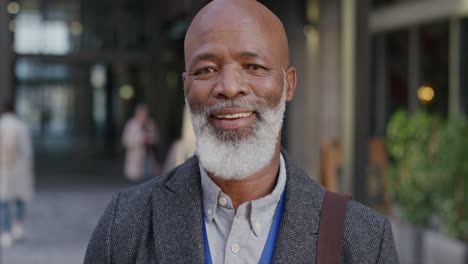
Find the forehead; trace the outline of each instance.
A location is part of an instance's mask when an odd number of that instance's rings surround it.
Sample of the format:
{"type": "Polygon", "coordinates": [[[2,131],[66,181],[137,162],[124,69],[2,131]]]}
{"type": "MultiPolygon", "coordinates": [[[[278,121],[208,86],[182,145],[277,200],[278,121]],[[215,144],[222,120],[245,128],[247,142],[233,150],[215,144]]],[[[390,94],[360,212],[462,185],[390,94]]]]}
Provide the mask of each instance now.
{"type": "Polygon", "coordinates": [[[250,21],[239,21],[232,25],[226,24],[221,27],[215,27],[209,26],[195,30],[187,40],[186,44],[185,53],[186,63],[190,64],[191,59],[202,53],[210,53],[217,54],[225,52],[226,54],[235,55],[244,54],[247,52],[252,52],[265,57],[270,57],[274,60],[275,55],[281,52],[278,42],[274,39],[278,33],[261,26],[250,21]]]}
{"type": "Polygon", "coordinates": [[[187,50],[188,53],[192,53],[200,49],[211,49],[223,47],[233,49],[256,49],[261,47],[265,50],[272,49],[274,45],[269,45],[271,39],[266,32],[258,31],[251,29],[244,28],[238,29],[232,28],[234,29],[226,29],[206,31],[201,34],[191,42],[187,50]]]}

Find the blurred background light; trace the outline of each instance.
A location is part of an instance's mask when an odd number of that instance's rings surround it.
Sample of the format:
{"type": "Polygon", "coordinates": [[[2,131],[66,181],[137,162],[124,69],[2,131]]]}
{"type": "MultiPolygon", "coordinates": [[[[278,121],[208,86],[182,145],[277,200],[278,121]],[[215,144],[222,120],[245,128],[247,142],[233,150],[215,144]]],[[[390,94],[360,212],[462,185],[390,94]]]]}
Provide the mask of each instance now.
{"type": "Polygon", "coordinates": [[[432,87],[428,86],[421,86],[418,90],[418,97],[420,101],[424,104],[428,104],[429,103],[434,99],[435,95],[434,89],[432,87]]]}
{"type": "Polygon", "coordinates": [[[99,64],[92,66],[90,81],[93,87],[94,88],[101,87],[105,86],[107,82],[106,69],[104,65],[99,64]]]}
{"type": "Polygon", "coordinates": [[[76,35],[74,36],[80,35],[83,31],[83,27],[81,23],[77,21],[73,21],[72,23],[71,21],[70,30],[71,34],[76,35]]]}
{"type": "Polygon", "coordinates": [[[20,6],[19,3],[15,2],[10,2],[7,7],[8,13],[10,14],[14,14],[12,15],[18,14],[20,10],[20,6]]]}
{"type": "Polygon", "coordinates": [[[131,85],[125,84],[126,85],[122,85],[119,91],[119,94],[122,99],[126,100],[130,100],[134,95],[134,89],[131,85]]]}

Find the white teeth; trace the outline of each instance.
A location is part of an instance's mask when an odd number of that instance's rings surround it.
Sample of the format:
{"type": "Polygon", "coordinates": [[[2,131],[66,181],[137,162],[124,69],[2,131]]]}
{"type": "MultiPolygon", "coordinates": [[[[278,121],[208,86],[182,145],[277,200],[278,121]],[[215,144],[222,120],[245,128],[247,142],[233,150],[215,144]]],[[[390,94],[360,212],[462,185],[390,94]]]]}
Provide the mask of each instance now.
{"type": "Polygon", "coordinates": [[[251,115],[253,113],[251,112],[247,113],[239,113],[231,114],[221,115],[217,115],[215,116],[216,118],[231,119],[247,117],[251,115]]]}

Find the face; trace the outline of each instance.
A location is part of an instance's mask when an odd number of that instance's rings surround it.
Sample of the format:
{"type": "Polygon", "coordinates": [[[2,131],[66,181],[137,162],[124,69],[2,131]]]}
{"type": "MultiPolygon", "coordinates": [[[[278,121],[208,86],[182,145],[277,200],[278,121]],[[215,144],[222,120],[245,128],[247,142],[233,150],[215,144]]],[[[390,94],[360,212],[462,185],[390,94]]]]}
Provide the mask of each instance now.
{"type": "Polygon", "coordinates": [[[246,178],[265,167],[270,163],[278,145],[285,107],[285,102],[293,98],[296,79],[295,69],[289,66],[284,31],[272,30],[264,22],[269,19],[259,19],[255,14],[246,15],[246,10],[235,9],[229,9],[230,13],[221,15],[217,12],[206,13],[192,25],[186,38],[185,47],[186,71],[183,75],[186,100],[192,116],[193,125],[197,140],[197,154],[201,164],[211,175],[224,180],[238,180],[246,178]]]}
{"type": "Polygon", "coordinates": [[[211,110],[208,117],[210,125],[220,133],[235,135],[239,138],[248,137],[252,132],[252,127],[263,117],[256,107],[273,108],[279,104],[285,86],[286,90],[286,100],[292,99],[295,82],[295,68],[288,68],[281,60],[281,56],[277,56],[278,47],[272,44],[269,35],[251,28],[237,28],[229,30],[215,30],[207,32],[194,42],[187,50],[186,59],[186,71],[183,75],[186,99],[193,113],[199,113],[207,109],[211,110]]]}
{"type": "Polygon", "coordinates": [[[148,121],[149,117],[148,112],[145,110],[141,109],[136,112],[136,117],[139,122],[144,123],[148,121]]]}

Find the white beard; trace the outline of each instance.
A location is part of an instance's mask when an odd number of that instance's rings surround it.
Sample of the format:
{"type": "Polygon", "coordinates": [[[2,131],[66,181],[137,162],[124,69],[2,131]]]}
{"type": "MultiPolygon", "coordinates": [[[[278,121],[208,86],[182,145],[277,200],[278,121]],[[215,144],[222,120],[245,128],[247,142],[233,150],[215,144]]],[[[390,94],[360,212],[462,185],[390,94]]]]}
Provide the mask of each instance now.
{"type": "Polygon", "coordinates": [[[284,84],[282,95],[280,102],[276,107],[268,108],[262,106],[247,104],[242,101],[227,102],[208,107],[200,112],[194,113],[189,107],[192,119],[193,126],[197,141],[197,149],[196,153],[203,168],[213,176],[226,181],[245,179],[264,168],[272,161],[279,138],[280,132],[282,127],[286,101],[286,89],[284,84]],[[250,130],[250,134],[246,137],[237,136],[235,131],[217,131],[209,122],[209,113],[225,107],[249,107],[256,110],[257,114],[257,119],[250,130]]]}

